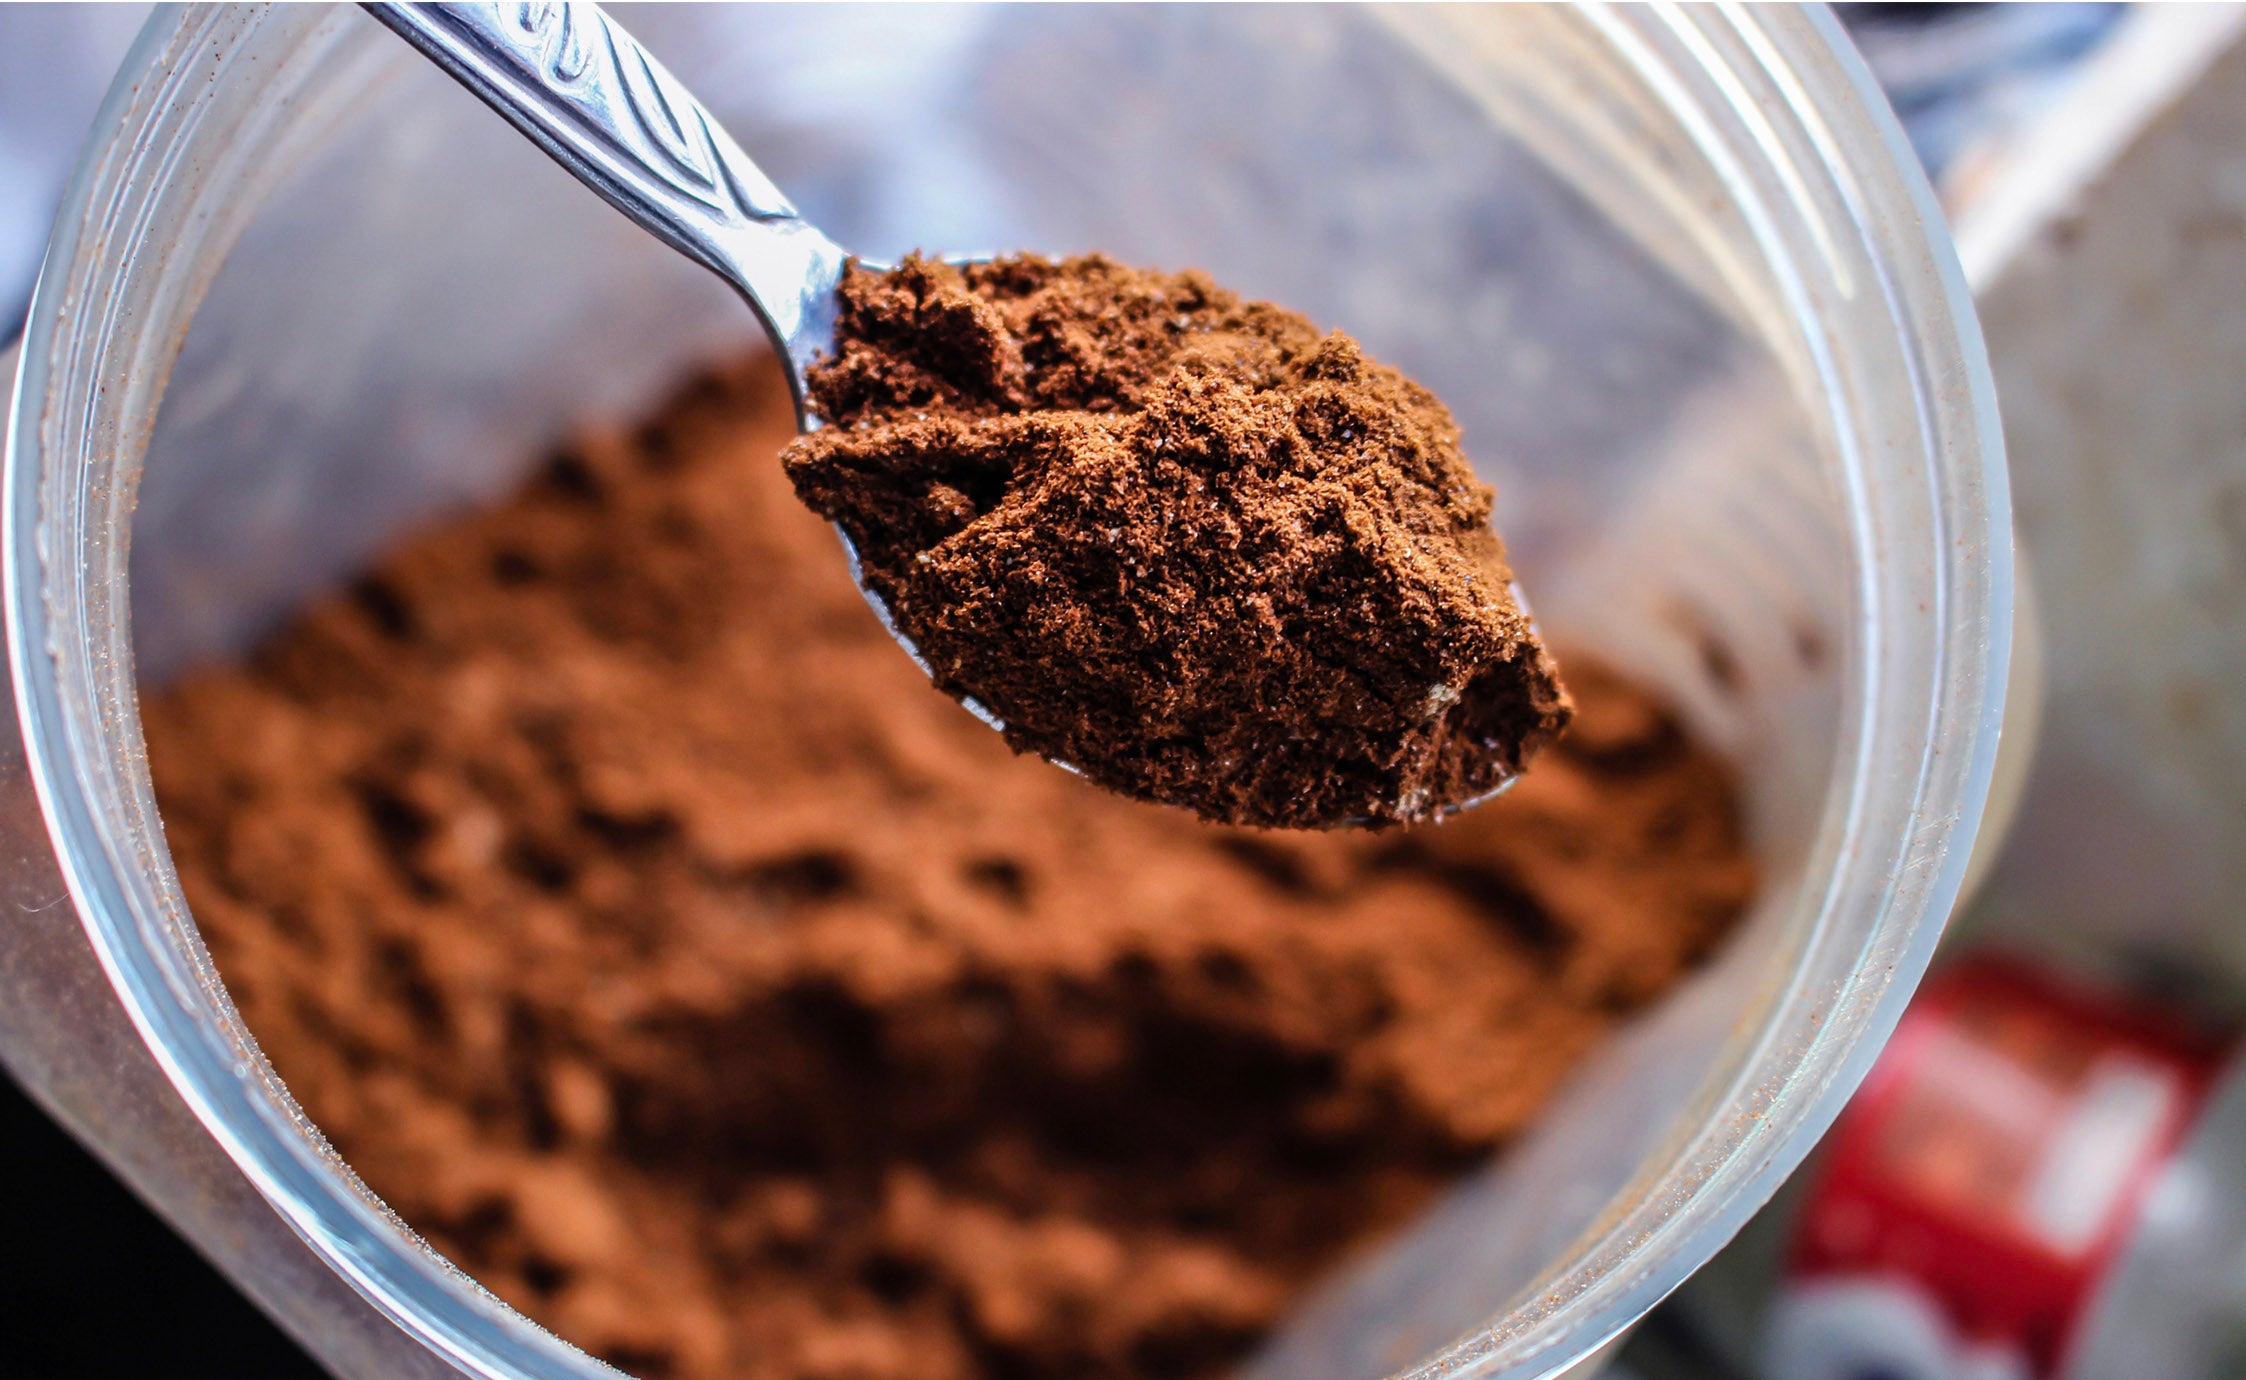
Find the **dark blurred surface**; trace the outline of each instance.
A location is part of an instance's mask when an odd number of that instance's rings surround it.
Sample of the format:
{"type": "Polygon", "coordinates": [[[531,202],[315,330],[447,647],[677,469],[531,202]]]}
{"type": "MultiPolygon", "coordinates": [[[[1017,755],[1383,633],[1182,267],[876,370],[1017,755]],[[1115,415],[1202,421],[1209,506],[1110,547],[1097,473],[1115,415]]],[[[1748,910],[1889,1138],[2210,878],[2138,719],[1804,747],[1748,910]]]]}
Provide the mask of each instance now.
{"type": "Polygon", "coordinates": [[[0,1159],[6,1163],[8,1188],[0,1202],[0,1375],[78,1380],[224,1377],[228,1380],[310,1380],[324,1374],[278,1330],[5,1078],[0,1078],[0,1159]]]}

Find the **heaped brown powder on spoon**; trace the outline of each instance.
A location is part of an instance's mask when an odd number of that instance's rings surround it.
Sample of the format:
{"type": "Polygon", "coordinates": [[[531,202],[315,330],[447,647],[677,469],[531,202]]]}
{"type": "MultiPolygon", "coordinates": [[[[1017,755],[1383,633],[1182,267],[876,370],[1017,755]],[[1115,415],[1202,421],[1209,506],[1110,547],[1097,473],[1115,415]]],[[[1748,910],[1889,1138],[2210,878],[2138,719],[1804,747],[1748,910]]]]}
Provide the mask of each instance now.
{"type": "Polygon", "coordinates": [[[815,410],[829,425],[790,446],[785,463],[801,497],[849,534],[867,582],[946,691],[986,707],[1015,747],[1073,765],[1104,787],[1228,823],[1314,828],[1428,819],[1500,787],[1566,725],[1569,703],[1515,591],[1491,517],[1492,494],[1466,463],[1451,416],[1434,395],[1293,312],[1236,297],[1199,273],[1149,273],[1094,256],[1057,261],[1025,256],[959,268],[915,257],[890,272],[853,269],[843,287],[837,356],[810,377],[815,410]]]}
{"type": "Polygon", "coordinates": [[[1378,1239],[1527,1124],[1581,1055],[1682,976],[1721,936],[1751,891],[1727,769],[1692,744],[1656,701],[1580,656],[1570,659],[1580,718],[1508,795],[1436,827],[1315,834],[1229,830],[1115,796],[1006,745],[928,683],[866,609],[828,527],[795,502],[775,457],[793,430],[785,387],[765,360],[700,380],[644,429],[587,436],[508,503],[427,532],[281,631],[245,666],[209,670],[146,700],[150,759],[179,876],[226,986],[290,1090],[364,1181],[449,1258],[559,1334],[639,1375],[684,1380],[1215,1380],[1326,1270],[1378,1239]]]}

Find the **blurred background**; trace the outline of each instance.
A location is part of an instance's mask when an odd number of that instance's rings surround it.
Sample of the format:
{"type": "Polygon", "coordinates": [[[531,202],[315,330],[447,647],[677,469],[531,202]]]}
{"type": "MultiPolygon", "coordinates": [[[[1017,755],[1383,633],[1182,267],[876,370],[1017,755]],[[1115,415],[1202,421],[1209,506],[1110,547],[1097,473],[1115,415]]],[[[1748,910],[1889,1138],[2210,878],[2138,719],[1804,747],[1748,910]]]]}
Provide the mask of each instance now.
{"type": "MultiPolygon", "coordinates": [[[[1956,920],[1943,967],[1826,1148],[1723,1258],[1647,1320],[1611,1370],[1637,1380],[2075,1380],[2246,1375],[2246,1100],[2230,1058],[2246,992],[2246,948],[2230,906],[2246,889],[2246,631],[2234,614],[2246,589],[2246,410],[2234,377],[2246,348],[2246,30],[2238,6],[1844,5],[1838,8],[1942,195],[1991,342],[2041,631],[2015,675],[2043,707],[2033,766],[2016,782],[2017,821],[1982,890],[1956,920]]],[[[311,1376],[317,1369],[14,1089],[0,1079],[0,1147],[25,1189],[0,1195],[7,1278],[0,1308],[0,1372],[83,1375],[311,1376]]],[[[143,6],[0,5],[0,347],[23,316],[61,185],[143,6]]]]}

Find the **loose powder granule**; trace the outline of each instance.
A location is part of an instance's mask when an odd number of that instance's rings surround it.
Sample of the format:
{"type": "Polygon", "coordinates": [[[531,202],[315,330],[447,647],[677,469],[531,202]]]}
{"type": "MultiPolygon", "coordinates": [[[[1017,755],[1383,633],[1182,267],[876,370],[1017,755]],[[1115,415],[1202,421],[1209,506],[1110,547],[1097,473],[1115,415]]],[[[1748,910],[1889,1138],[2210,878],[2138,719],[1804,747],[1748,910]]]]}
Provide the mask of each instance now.
{"type": "Polygon", "coordinates": [[[147,700],[150,759],[178,873],[229,993],[291,1091],[363,1180],[431,1243],[528,1315],[631,1372],[680,1380],[1214,1380],[1317,1276],[1408,1217],[1529,1121],[1579,1056],[1680,977],[1723,933],[1751,891],[1729,775],[1643,693],[1576,657],[1579,722],[1506,797],[1440,826],[1375,834],[1239,832],[1117,797],[1006,747],[913,668],[851,586],[832,532],[793,500],[774,457],[793,427],[786,389],[766,361],[706,377],[638,432],[586,436],[513,500],[410,541],[345,593],[310,607],[243,667],[209,670],[147,700]]]}
{"type": "Polygon", "coordinates": [[[1467,465],[1452,418],[1437,398],[1335,334],[1270,304],[1243,301],[1199,273],[1159,274],[1088,256],[1056,262],[1028,255],[959,268],[917,257],[886,273],[854,268],[844,281],[836,358],[811,373],[811,399],[828,426],[792,444],[785,462],[801,498],[851,537],[867,582],[946,691],[984,705],[1015,747],[1070,764],[1106,788],[1229,823],[1295,827],[1424,820],[1495,790],[1566,724],[1569,702],[1516,594],[1491,517],[1492,494],[1467,465]]]}

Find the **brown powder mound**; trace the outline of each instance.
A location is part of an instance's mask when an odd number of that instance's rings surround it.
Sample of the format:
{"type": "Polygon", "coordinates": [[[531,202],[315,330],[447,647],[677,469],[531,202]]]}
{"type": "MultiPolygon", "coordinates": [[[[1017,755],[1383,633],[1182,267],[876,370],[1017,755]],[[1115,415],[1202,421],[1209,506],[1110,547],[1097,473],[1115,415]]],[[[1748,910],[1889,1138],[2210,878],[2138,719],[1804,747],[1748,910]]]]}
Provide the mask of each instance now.
{"type": "Polygon", "coordinates": [[[232,996],[294,1094],[371,1187],[447,1255],[556,1332],[643,1376],[850,1380],[1216,1376],[1318,1272],[1404,1218],[1526,1122],[1573,1063],[1629,1012],[1658,995],[1721,935],[1750,892],[1728,775],[1643,694],[1580,660],[1581,722],[1507,797],[1440,827],[1382,834],[1249,834],[1123,800],[1005,747],[911,666],[850,585],[833,533],[792,501],[774,457],[790,426],[785,390],[763,365],[710,376],[636,436],[588,436],[507,506],[428,533],[279,634],[247,668],[205,672],[147,705],[151,760],[180,876],[232,996]]]}
{"type": "Polygon", "coordinates": [[[1494,791],[1566,724],[1569,704],[1516,594],[1491,517],[1492,495],[1467,465],[1451,415],[1433,395],[1293,312],[1237,298],[1198,273],[1158,274],[1091,257],[1055,262],[1027,255],[959,269],[915,257],[887,274],[854,269],[843,286],[837,357],[811,374],[813,404],[830,426],[790,445],[785,462],[801,498],[849,534],[867,582],[947,692],[987,707],[1016,749],[1074,765],[1095,782],[1133,798],[1180,805],[1218,822],[1304,828],[1428,819],[1494,791]]]}

